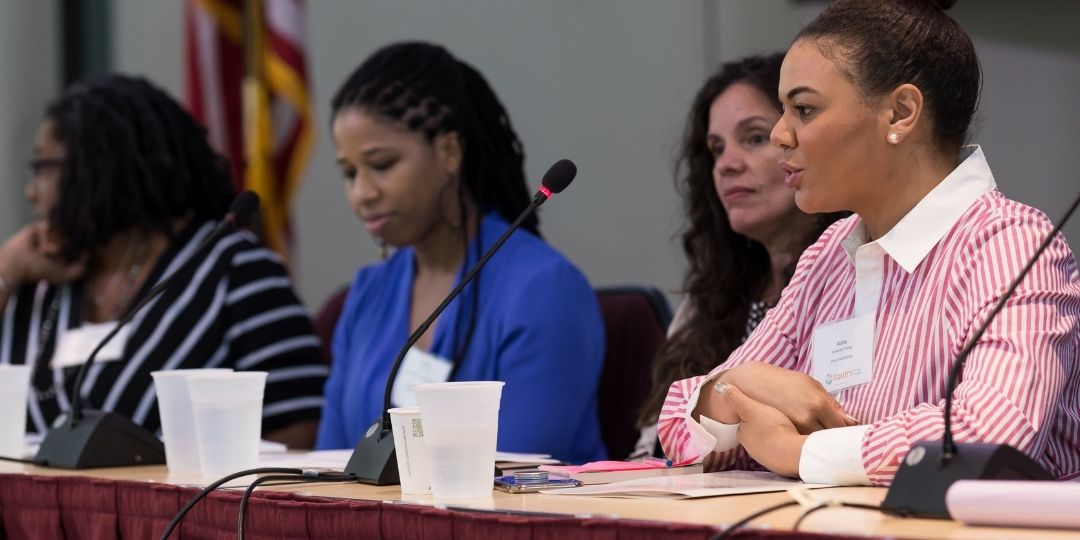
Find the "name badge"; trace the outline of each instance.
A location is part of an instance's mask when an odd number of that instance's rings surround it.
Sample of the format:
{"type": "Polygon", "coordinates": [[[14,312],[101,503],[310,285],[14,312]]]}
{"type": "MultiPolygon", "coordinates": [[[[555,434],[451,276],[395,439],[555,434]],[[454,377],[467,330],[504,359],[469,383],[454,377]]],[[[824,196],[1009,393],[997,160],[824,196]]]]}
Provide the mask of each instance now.
{"type": "MultiPolygon", "coordinates": [[[[59,333],[56,348],[51,363],[51,368],[80,366],[85,363],[88,357],[93,350],[115,326],[115,321],[95,324],[85,324],[81,327],[65,331],[59,333]]],[[[120,330],[105,346],[97,355],[94,362],[104,362],[120,360],[123,356],[123,352],[130,333],[130,325],[125,325],[120,330]]]]}
{"type": "Polygon", "coordinates": [[[413,347],[406,354],[391,391],[391,402],[396,407],[412,407],[418,405],[413,387],[417,384],[441,382],[446,382],[453,367],[451,362],[446,359],[413,347]]]}
{"type": "Polygon", "coordinates": [[[873,377],[874,315],[869,314],[844,320],[816,328],[813,335],[813,357],[811,375],[823,385],[827,392],[832,394],[848,388],[871,382],[873,377]]]}

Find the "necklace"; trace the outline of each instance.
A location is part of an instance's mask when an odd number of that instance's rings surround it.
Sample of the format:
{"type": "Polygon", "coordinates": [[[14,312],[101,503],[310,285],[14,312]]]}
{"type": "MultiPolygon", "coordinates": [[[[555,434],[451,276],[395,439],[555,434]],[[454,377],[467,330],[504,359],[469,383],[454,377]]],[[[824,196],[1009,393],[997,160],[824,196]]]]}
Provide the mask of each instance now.
{"type": "MultiPolygon", "coordinates": [[[[133,252],[128,269],[126,278],[123,282],[123,287],[117,297],[108,310],[110,318],[115,320],[127,305],[132,295],[146,259],[148,248],[148,242],[145,237],[140,235],[135,239],[129,252],[133,252]]],[[[105,306],[107,293],[113,289],[113,285],[120,273],[114,272],[104,287],[90,297],[95,309],[102,310],[105,306]]]]}
{"type": "Polygon", "coordinates": [[[42,380],[38,381],[44,367],[44,374],[49,374],[48,363],[52,355],[46,356],[45,352],[53,336],[58,319],[60,300],[62,289],[58,287],[49,306],[40,328],[37,353],[34,360],[33,373],[31,377],[33,390],[37,401],[43,401],[54,398],[56,394],[56,389],[51,379],[47,376],[42,380]]]}

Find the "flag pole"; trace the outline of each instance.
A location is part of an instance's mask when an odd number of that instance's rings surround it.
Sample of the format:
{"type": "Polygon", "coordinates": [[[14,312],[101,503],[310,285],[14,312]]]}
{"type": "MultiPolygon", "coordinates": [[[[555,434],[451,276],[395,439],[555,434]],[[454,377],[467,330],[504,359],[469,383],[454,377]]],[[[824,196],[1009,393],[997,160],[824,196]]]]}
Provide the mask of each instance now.
{"type": "Polygon", "coordinates": [[[244,123],[245,185],[267,202],[261,209],[262,238],[266,245],[284,256],[285,252],[281,227],[280,211],[272,177],[273,173],[270,162],[272,153],[272,132],[264,57],[265,53],[265,36],[263,20],[263,0],[245,0],[244,19],[244,67],[245,71],[242,94],[244,123]]]}

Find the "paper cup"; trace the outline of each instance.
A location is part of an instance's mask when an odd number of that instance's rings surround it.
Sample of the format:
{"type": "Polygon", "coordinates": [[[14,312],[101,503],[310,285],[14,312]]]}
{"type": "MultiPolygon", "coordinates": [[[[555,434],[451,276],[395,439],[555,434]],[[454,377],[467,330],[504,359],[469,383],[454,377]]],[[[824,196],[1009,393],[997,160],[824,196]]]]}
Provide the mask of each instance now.
{"type": "Polygon", "coordinates": [[[426,447],[428,451],[432,494],[437,499],[448,499],[490,497],[493,486],[493,477],[498,426],[498,415],[503,381],[475,381],[422,384],[414,386],[420,407],[426,447]]]}
{"type": "Polygon", "coordinates": [[[192,405],[198,450],[203,478],[213,479],[257,466],[261,428],[263,395],[267,373],[246,371],[216,374],[198,374],[190,376],[187,380],[192,405]]]}
{"type": "Polygon", "coordinates": [[[31,371],[30,366],[24,365],[0,364],[0,456],[16,458],[23,458],[26,423],[28,391],[31,371]]]}
{"type": "Polygon", "coordinates": [[[429,494],[431,481],[428,457],[419,407],[389,408],[394,436],[396,458],[402,494],[429,494]]]}
{"type": "Polygon", "coordinates": [[[193,375],[221,373],[231,373],[232,369],[222,368],[213,369],[189,369],[156,371],[152,372],[157,400],[168,470],[170,474],[187,475],[196,475],[201,473],[193,410],[188,387],[187,379],[193,375]]]}

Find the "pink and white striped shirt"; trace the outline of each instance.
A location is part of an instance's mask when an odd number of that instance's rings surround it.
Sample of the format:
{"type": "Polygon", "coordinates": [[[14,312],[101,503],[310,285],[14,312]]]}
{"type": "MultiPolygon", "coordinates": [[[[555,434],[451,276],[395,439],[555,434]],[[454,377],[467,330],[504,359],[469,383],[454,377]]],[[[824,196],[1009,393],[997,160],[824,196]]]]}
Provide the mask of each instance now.
{"type": "MultiPolygon", "coordinates": [[[[1053,226],[1043,213],[1005,197],[998,191],[980,148],[968,147],[965,160],[891,230],[875,242],[867,242],[865,229],[857,215],[835,223],[805,252],[787,289],[747,342],[708,375],[674,382],[659,417],[658,433],[667,455],[677,461],[705,459],[706,470],[761,468],[739,447],[717,442],[716,429],[703,427],[690,417],[701,385],[726,369],[754,360],[810,374],[814,329],[867,309],[876,312],[872,383],[846,389],[838,396],[846,411],[865,425],[818,431],[807,439],[800,464],[802,478],[817,481],[888,484],[913,442],[942,438],[944,389],[952,361],[1053,226]]],[[[969,355],[952,409],[955,440],[1007,443],[1025,452],[1058,477],[1080,473],[1080,283],[1076,262],[1063,236],[1058,235],[969,355]]]]}

